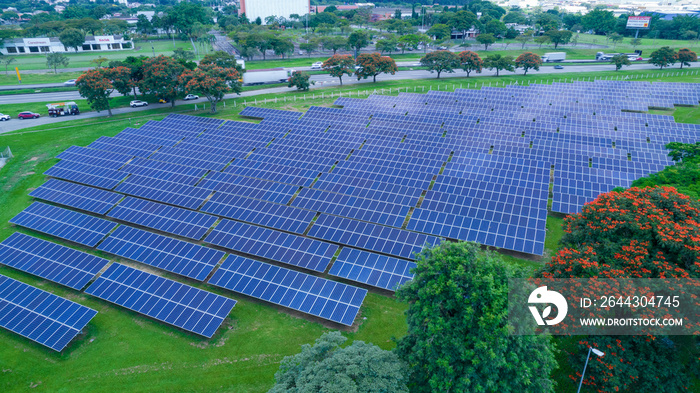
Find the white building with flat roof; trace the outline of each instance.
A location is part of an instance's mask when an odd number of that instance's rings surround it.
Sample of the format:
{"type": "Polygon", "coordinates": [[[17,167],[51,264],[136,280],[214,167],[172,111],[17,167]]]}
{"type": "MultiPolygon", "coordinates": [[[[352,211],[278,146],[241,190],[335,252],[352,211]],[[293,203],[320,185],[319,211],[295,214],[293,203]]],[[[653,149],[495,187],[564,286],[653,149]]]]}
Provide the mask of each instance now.
{"type": "MultiPolygon", "coordinates": [[[[18,38],[5,40],[4,47],[0,48],[0,52],[4,55],[44,53],[63,52],[75,52],[75,48],[66,48],[57,37],[39,37],[37,38],[18,38]]],[[[78,52],[101,51],[129,50],[133,48],[133,42],[130,40],[126,40],[120,35],[108,35],[104,36],[87,36],[84,44],[78,48],[78,52]]]]}
{"type": "Polygon", "coordinates": [[[310,13],[310,0],[240,0],[239,14],[245,13],[249,21],[254,22],[259,16],[263,24],[265,24],[265,19],[270,16],[289,18],[293,13],[301,16],[310,13]]]}

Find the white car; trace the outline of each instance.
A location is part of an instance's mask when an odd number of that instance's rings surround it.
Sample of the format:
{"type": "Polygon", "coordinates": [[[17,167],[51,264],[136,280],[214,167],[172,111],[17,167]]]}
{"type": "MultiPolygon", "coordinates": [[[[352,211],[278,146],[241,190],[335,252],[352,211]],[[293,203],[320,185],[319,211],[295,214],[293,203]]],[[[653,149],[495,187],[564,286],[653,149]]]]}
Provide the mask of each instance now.
{"type": "Polygon", "coordinates": [[[76,86],[76,80],[74,79],[72,79],[65,82],[64,81],[64,86],[69,87],[76,86]]]}
{"type": "Polygon", "coordinates": [[[7,121],[11,120],[11,116],[0,113],[0,121],[7,121]]]}
{"type": "Polygon", "coordinates": [[[197,95],[189,94],[184,97],[184,100],[195,100],[199,99],[199,96],[197,95]]]}
{"type": "Polygon", "coordinates": [[[311,67],[312,71],[314,69],[322,69],[323,62],[316,62],[312,64],[311,67]]]}
{"type": "Polygon", "coordinates": [[[138,100],[134,100],[130,102],[130,106],[133,108],[137,107],[148,106],[148,103],[144,101],[138,100]]]}

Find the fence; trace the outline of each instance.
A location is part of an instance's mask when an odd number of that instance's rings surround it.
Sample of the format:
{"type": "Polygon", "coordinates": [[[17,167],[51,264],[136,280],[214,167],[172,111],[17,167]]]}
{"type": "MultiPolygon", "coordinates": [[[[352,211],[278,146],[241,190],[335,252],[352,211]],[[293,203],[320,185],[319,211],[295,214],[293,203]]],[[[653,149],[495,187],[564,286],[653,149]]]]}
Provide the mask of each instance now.
{"type": "MultiPolygon", "coordinates": [[[[619,75],[600,77],[559,78],[545,79],[532,78],[521,81],[511,81],[481,82],[437,85],[434,90],[443,91],[453,91],[458,88],[477,89],[485,87],[504,87],[516,85],[545,84],[558,83],[591,82],[599,80],[630,81],[654,78],[698,75],[700,71],[696,70],[665,72],[661,71],[644,74],[619,75]]],[[[421,86],[373,89],[340,92],[320,93],[310,93],[288,97],[286,96],[261,99],[254,98],[238,99],[232,101],[234,107],[241,105],[245,106],[252,105],[256,106],[271,103],[304,101],[331,98],[368,96],[372,94],[396,94],[404,92],[422,93],[433,90],[433,86],[421,86]]],[[[226,101],[223,101],[223,106],[226,107],[226,101]]]]}

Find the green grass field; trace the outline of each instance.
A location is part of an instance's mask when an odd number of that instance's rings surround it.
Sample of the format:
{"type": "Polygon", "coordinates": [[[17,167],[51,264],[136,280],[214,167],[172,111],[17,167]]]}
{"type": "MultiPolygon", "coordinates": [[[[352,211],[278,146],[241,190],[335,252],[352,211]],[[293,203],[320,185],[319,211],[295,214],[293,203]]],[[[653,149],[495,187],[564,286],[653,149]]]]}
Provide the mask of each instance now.
{"type": "MultiPolygon", "coordinates": [[[[264,392],[272,386],[274,374],[282,357],[300,352],[300,345],[311,342],[329,328],[318,322],[309,320],[255,300],[177,277],[179,281],[240,300],[226,322],[212,339],[206,340],[83,294],[8,268],[0,266],[0,273],[68,298],[99,311],[83,336],[78,338],[61,354],[0,329],[0,392],[111,392],[116,390],[134,392],[264,392]]],[[[0,135],[0,149],[10,145],[15,156],[0,172],[0,240],[19,230],[79,249],[75,245],[10,225],[7,221],[31,203],[28,193],[47,179],[42,173],[57,161],[53,157],[71,145],[87,145],[102,135],[111,136],[129,126],[136,127],[151,119],[159,120],[171,111],[169,107],[105,118],[79,119],[66,123],[52,124],[0,135]]],[[[355,327],[343,333],[351,340],[363,340],[387,349],[395,347],[391,337],[401,337],[406,330],[404,313],[406,306],[391,298],[371,292],[366,299],[355,327]]],[[[326,94],[291,91],[283,94],[268,94],[257,97],[260,106],[303,111],[314,105],[330,106],[335,99],[326,94]]],[[[397,94],[396,87],[447,90],[469,83],[472,88],[474,79],[381,82],[375,85],[333,87],[322,91],[348,93],[378,89],[397,94]]],[[[547,221],[546,257],[554,254],[562,234],[562,217],[550,216],[547,221]]],[[[558,392],[575,392],[575,387],[567,376],[574,371],[569,369],[563,351],[557,355],[561,366],[554,374],[558,392]]],[[[213,117],[238,120],[243,98],[228,100],[213,117]]],[[[662,112],[674,115],[678,121],[700,123],[700,110],[696,107],[662,112]]],[[[479,85],[500,82],[539,82],[539,78],[516,76],[479,79],[479,85]]],[[[541,266],[542,260],[523,259],[512,255],[503,255],[506,260],[533,270],[541,266]]],[[[699,76],[659,78],[651,76],[650,80],[695,81],[699,76]]],[[[92,253],[123,263],[139,266],[90,249],[92,253]]],[[[561,341],[560,349],[570,348],[572,341],[561,341]]],[[[691,392],[700,392],[700,383],[696,380],[691,392]]],[[[207,111],[187,113],[210,117],[207,111]]],[[[189,106],[175,108],[178,112],[189,106]]]]}

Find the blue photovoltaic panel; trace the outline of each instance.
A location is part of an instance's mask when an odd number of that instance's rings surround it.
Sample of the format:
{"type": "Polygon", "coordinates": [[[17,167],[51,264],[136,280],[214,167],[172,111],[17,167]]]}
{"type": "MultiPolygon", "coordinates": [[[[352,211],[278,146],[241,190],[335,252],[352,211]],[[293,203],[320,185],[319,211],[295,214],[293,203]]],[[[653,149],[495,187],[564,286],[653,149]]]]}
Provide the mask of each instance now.
{"type": "Polygon", "coordinates": [[[235,255],[230,255],[217,270],[208,282],[214,285],[266,301],[349,326],[351,326],[366,295],[367,290],[302,273],[235,255]]]}
{"type": "Polygon", "coordinates": [[[116,153],[77,146],[72,146],[57,156],[55,156],[63,161],[71,161],[103,167],[110,169],[117,170],[132,158],[134,155],[116,153]]]}
{"type": "Polygon", "coordinates": [[[200,209],[202,211],[242,221],[295,233],[302,234],[308,226],[315,215],[315,212],[259,200],[222,193],[215,193],[213,197],[200,209]]]}
{"type": "Polygon", "coordinates": [[[394,291],[402,284],[412,279],[414,275],[409,271],[417,266],[414,262],[386,256],[347,247],[344,247],[335,261],[328,274],[335,276],[377,287],[389,290],[394,291]]]}
{"type": "Polygon", "coordinates": [[[10,223],[22,226],[91,247],[93,247],[119,224],[95,217],[38,202],[34,203],[21,212],[10,220],[10,223]]]}
{"type": "Polygon", "coordinates": [[[118,186],[116,191],[140,197],[196,210],[212,192],[211,190],[180,184],[173,182],[155,179],[142,176],[131,176],[128,180],[118,186]]]}
{"type": "Polygon", "coordinates": [[[122,225],[101,244],[98,249],[165,270],[198,280],[203,281],[225,254],[224,252],[134,228],[122,225]]]}
{"type": "Polygon", "coordinates": [[[50,179],[40,187],[32,191],[29,195],[33,197],[88,211],[99,214],[104,214],[116,204],[123,196],[116,193],[54,179],[50,179]]]}
{"type": "Polygon", "coordinates": [[[121,169],[121,171],[134,175],[138,175],[151,178],[169,181],[187,185],[195,185],[207,171],[207,170],[163,162],[139,158],[136,158],[121,169]]]}
{"type": "Polygon", "coordinates": [[[166,232],[197,240],[201,239],[218,218],[214,216],[180,208],[165,205],[132,197],[128,197],[114,208],[108,215],[110,217],[166,232]]]}
{"type": "Polygon", "coordinates": [[[17,232],[0,243],[0,263],[75,289],[80,290],[104,268],[109,261],[102,258],[17,232]]]}
{"type": "Polygon", "coordinates": [[[97,311],[2,275],[0,275],[0,326],[56,351],[62,351],[75,336],[79,334],[88,322],[96,315],[97,311]]]}
{"type": "Polygon", "coordinates": [[[409,259],[414,259],[416,253],[420,252],[427,245],[434,246],[440,243],[439,238],[395,228],[391,228],[349,219],[321,214],[309,231],[308,236],[365,249],[371,250],[409,259]]]}
{"type": "Polygon", "coordinates": [[[114,262],[85,292],[89,294],[177,327],[206,337],[211,338],[235,305],[236,301],[205,291],[129,267],[114,262]]]}
{"type": "Polygon", "coordinates": [[[205,242],[241,252],[320,272],[325,270],[338,247],[331,244],[299,236],[259,227],[252,225],[224,219],[216,227],[206,238],[205,242]]]}
{"type": "Polygon", "coordinates": [[[298,186],[289,185],[260,179],[255,179],[242,176],[225,173],[212,173],[202,181],[199,187],[209,189],[234,195],[242,196],[274,202],[282,204],[286,204],[289,200],[299,188],[298,186]]]}
{"type": "Polygon", "coordinates": [[[147,158],[163,145],[160,144],[152,144],[145,141],[140,141],[137,143],[130,141],[117,138],[113,138],[102,136],[88,146],[90,148],[125,154],[132,156],[147,158]]]}
{"type": "Polygon", "coordinates": [[[44,172],[45,175],[84,184],[106,189],[112,189],[118,185],[129,174],[123,172],[99,167],[81,163],[66,161],[61,161],[44,172]]]}

